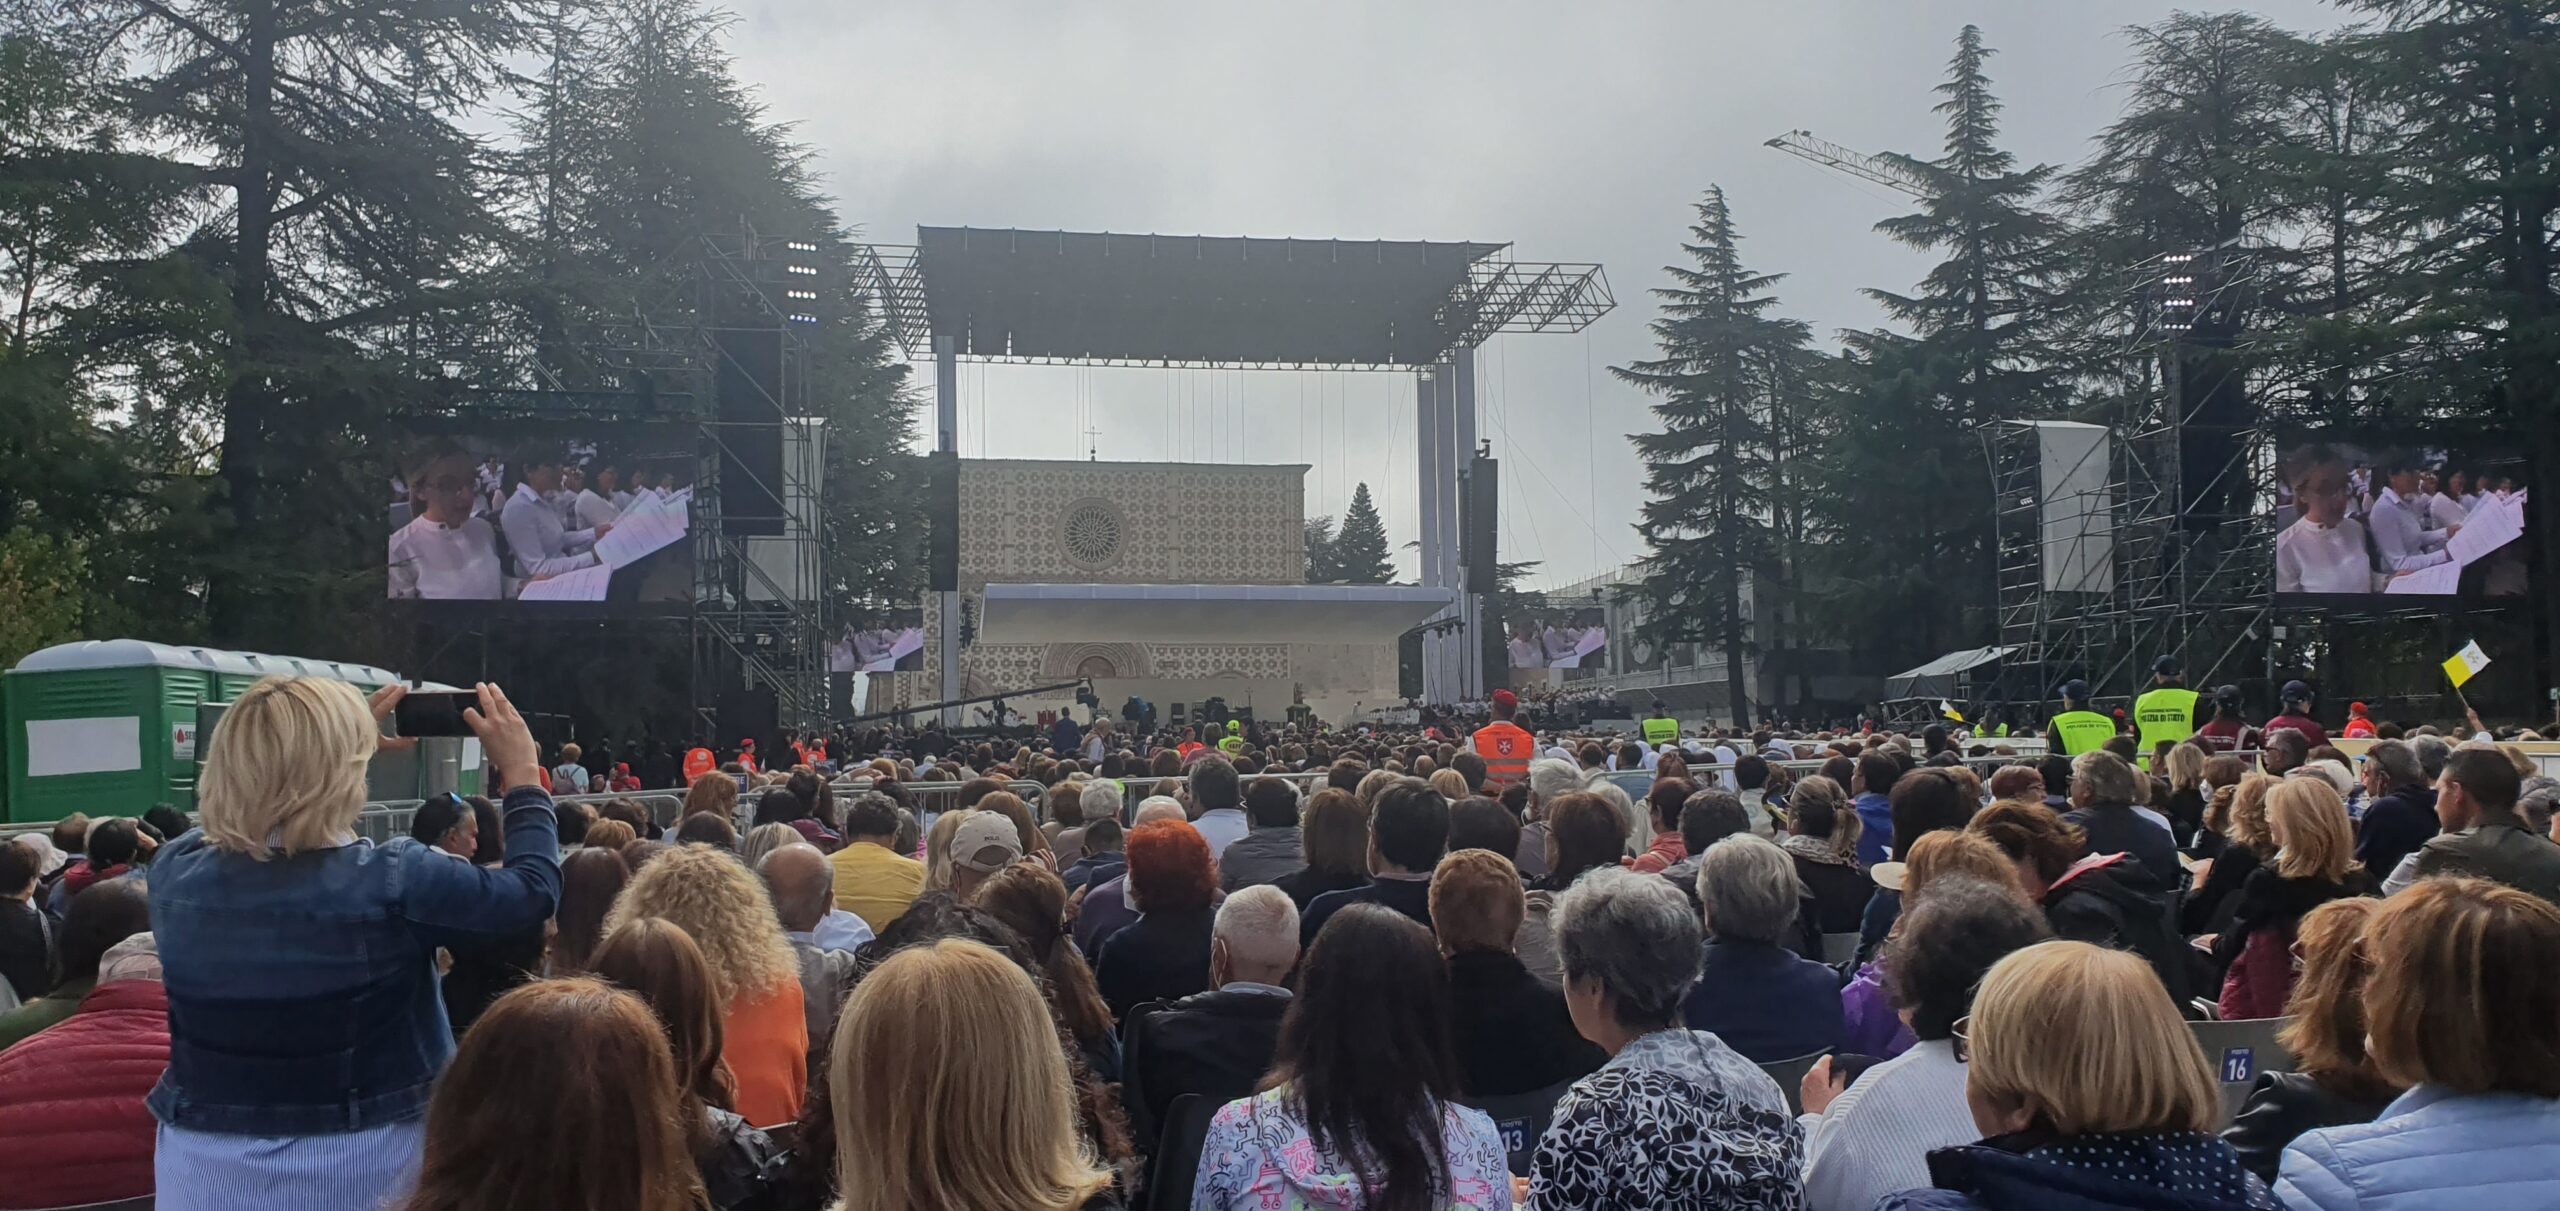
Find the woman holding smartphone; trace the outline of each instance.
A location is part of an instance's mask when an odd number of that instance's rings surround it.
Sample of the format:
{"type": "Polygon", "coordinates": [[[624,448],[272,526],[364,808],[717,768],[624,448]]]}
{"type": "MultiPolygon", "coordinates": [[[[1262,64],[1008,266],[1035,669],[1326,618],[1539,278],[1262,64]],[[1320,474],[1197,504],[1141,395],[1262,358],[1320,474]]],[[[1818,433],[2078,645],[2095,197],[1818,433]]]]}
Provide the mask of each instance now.
{"type": "Polygon", "coordinates": [[[494,684],[477,686],[478,706],[463,713],[504,789],[505,862],[487,869],[403,836],[379,847],[353,835],[380,726],[405,694],[396,684],[366,699],[347,683],[312,677],[267,677],[242,694],[212,733],[198,790],[199,828],[161,847],[148,887],[169,1007],[170,1063],[148,1103],[160,1125],[156,1150],[157,1206],[168,1211],[256,1206],[377,1206],[400,1194],[417,1170],[431,1085],[455,1048],[434,969],[437,948],[490,942],[542,927],[558,899],[557,836],[551,799],[540,787],[539,750],[518,712],[494,684]]]}

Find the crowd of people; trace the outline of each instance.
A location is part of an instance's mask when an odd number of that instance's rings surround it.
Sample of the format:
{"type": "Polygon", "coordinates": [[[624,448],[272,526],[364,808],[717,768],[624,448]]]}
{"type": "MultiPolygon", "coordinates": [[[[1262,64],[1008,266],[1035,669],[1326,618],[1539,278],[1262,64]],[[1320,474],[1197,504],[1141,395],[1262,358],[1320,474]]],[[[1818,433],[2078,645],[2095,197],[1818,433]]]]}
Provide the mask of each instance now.
{"type": "Polygon", "coordinates": [[[2282,729],[2254,754],[2171,744],[2146,765],[2125,741],[2073,756],[1965,758],[1945,735],[1689,736],[1661,746],[1527,732],[1500,695],[1477,737],[1234,731],[1231,745],[1092,735],[697,773],[670,817],[628,800],[556,803],[543,787],[590,778],[585,752],[544,753],[496,686],[471,711],[496,794],[433,799],[386,845],[355,838],[367,764],[401,692],[271,677],[235,702],[211,737],[194,813],[71,821],[0,847],[0,1207],[61,1207],[152,1195],[160,1207],[689,1209],[1538,1208],[2523,1208],[2560,1201],[2560,860],[2549,784],[2512,748],[2424,735],[2375,742],[2359,761],[2282,729]],[[2280,1019],[2287,1061],[2256,1075],[2235,1118],[2189,1019],[2280,1019]]]}

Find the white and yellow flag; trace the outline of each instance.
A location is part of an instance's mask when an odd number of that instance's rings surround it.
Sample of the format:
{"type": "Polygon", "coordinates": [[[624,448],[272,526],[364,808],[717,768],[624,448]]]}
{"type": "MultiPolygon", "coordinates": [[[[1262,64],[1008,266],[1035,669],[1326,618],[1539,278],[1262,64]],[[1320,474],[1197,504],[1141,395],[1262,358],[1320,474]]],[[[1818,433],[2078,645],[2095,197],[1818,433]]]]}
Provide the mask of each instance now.
{"type": "Polygon", "coordinates": [[[2458,690],[2491,663],[2491,659],[2475,640],[2466,644],[2464,648],[2443,663],[2444,670],[2453,686],[2458,690]]]}

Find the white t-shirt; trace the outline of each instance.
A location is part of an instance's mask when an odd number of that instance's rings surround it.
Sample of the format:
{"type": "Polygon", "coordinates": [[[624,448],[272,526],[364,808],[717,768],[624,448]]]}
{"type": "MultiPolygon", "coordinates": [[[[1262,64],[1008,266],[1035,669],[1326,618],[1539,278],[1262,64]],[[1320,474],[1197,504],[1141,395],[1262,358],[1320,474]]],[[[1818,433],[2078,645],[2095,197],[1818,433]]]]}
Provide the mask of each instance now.
{"type": "Polygon", "coordinates": [[[403,599],[450,600],[497,600],[503,596],[503,573],[492,528],[484,518],[475,516],[456,526],[447,526],[421,514],[393,533],[388,544],[389,597],[403,599]]]}
{"type": "Polygon", "coordinates": [[[2369,594],[2374,591],[2375,579],[2367,549],[2364,526],[2353,520],[2344,520],[2331,527],[2318,527],[2307,515],[2282,531],[2276,539],[2277,593],[2369,594]]]}

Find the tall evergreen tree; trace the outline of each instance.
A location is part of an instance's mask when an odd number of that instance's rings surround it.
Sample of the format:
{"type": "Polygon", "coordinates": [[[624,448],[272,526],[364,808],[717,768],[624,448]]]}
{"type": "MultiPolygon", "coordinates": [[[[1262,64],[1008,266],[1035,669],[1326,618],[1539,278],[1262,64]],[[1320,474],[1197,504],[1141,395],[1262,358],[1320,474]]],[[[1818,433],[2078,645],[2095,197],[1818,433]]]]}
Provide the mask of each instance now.
{"type": "Polygon", "coordinates": [[[1648,492],[1637,529],[1648,544],[1641,595],[1647,606],[1646,637],[1657,646],[1687,642],[1720,647],[1725,657],[1730,708],[1737,724],[1755,717],[1744,658],[1756,645],[1744,604],[1745,586],[1764,590],[1778,566],[1772,521],[1776,486],[1771,418],[1777,389],[1810,340],[1806,324],[1774,315],[1778,300],[1767,292],[1783,277],[1745,269],[1727,201],[1720,187],[1709,187],[1684,248],[1696,265],[1668,267],[1675,285],[1655,290],[1662,312],[1651,326],[1661,356],[1612,369],[1618,377],[1658,397],[1651,407],[1664,428],[1631,437],[1645,465],[1648,492]]]}
{"type": "Polygon", "coordinates": [[[1343,516],[1339,531],[1329,549],[1336,580],[1350,584],[1387,584],[1393,579],[1393,567],[1389,559],[1389,546],[1383,522],[1365,482],[1356,484],[1354,497],[1343,516]]]}

